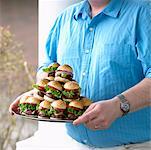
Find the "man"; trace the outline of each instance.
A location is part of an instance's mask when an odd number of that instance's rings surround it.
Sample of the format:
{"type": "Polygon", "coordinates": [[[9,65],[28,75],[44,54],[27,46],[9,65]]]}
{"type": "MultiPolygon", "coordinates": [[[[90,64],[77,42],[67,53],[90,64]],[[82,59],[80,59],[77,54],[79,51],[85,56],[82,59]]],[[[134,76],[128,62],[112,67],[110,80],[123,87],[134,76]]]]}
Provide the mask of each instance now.
{"type": "Polygon", "coordinates": [[[74,139],[79,142],[94,147],[107,147],[147,141],[151,139],[151,133],[150,118],[151,108],[146,106],[151,106],[151,35],[151,18],[149,1],[137,0],[85,0],[80,3],[73,6],[65,10],[57,19],[50,32],[46,46],[44,62],[39,69],[37,76],[37,80],[46,76],[41,71],[43,67],[47,66],[53,62],[57,62],[61,64],[68,64],[72,66],[75,74],[74,78],[79,82],[82,89],[82,95],[89,97],[94,102],[81,117],[74,121],[74,123],[66,125],[68,134],[74,139]]]}

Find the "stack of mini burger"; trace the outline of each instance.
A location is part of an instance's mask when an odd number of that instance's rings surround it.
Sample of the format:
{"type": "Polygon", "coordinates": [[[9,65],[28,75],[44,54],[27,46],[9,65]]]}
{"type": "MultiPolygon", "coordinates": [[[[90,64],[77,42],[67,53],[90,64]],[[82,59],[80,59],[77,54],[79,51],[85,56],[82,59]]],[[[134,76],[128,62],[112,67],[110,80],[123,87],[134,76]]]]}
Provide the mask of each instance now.
{"type": "Polygon", "coordinates": [[[61,66],[57,63],[55,63],[48,66],[49,67],[43,69],[43,71],[48,73],[48,76],[43,79],[39,82],[37,84],[33,85],[34,89],[34,93],[33,96],[23,96],[20,100],[19,108],[21,113],[21,114],[32,115],[37,115],[40,117],[52,118],[61,119],[68,119],[73,120],[77,118],[83,114],[83,113],[89,106],[92,102],[91,100],[85,97],[80,96],[80,89],[81,89],[78,83],[74,80],[73,79],[73,68],[66,64],[61,66]]]}

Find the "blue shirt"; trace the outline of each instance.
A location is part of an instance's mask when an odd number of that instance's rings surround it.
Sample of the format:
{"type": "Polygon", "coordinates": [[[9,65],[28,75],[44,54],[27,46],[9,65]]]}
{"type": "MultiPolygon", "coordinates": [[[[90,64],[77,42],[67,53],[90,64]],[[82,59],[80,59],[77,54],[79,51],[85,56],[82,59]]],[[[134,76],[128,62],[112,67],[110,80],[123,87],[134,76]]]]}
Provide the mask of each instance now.
{"type": "MultiPolygon", "coordinates": [[[[93,100],[93,102],[110,99],[124,91],[135,85],[145,78],[151,78],[151,18],[149,1],[135,0],[113,0],[97,15],[92,20],[90,16],[91,14],[90,5],[87,0],[81,2],[68,8],[58,17],[50,31],[46,46],[44,62],[40,64],[41,68],[55,61],[61,64],[67,64],[71,65],[74,71],[74,79],[78,81],[82,89],[82,95],[88,97],[93,100]]],[[[79,142],[92,146],[99,147],[106,147],[124,144],[140,142],[146,141],[151,139],[151,110],[149,107],[133,113],[130,113],[124,117],[118,119],[113,123],[109,129],[105,130],[93,131],[87,128],[83,125],[75,126],[71,124],[66,124],[68,134],[79,142]]]]}

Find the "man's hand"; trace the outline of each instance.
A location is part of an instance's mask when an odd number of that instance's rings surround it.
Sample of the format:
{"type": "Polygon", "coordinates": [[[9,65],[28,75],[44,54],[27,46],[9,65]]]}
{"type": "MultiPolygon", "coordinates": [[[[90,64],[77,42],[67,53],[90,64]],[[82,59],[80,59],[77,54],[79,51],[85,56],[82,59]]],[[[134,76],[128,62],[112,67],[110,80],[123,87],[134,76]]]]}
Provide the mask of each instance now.
{"type": "Polygon", "coordinates": [[[76,125],[83,123],[89,128],[93,130],[101,130],[109,128],[112,122],[119,117],[122,116],[122,111],[120,109],[120,103],[119,99],[114,98],[114,99],[103,101],[101,101],[91,104],[87,110],[86,110],[84,114],[74,121],[73,124],[76,125]]]}
{"type": "Polygon", "coordinates": [[[9,108],[9,112],[13,115],[14,115],[13,111],[16,111],[19,103],[20,98],[25,95],[30,96],[32,96],[33,92],[33,90],[31,90],[27,92],[18,97],[10,106],[9,108]]]}

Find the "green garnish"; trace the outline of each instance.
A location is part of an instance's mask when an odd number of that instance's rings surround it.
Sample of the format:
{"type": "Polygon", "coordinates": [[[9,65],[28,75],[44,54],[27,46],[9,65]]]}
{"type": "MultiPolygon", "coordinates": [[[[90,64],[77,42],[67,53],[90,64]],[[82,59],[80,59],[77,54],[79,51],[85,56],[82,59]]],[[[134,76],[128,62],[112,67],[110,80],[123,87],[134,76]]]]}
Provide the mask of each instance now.
{"type": "Polygon", "coordinates": [[[62,72],[61,77],[66,78],[68,75],[64,73],[63,74],[62,72]]]}
{"type": "Polygon", "coordinates": [[[46,91],[50,91],[48,90],[50,89],[48,85],[46,85],[45,88],[46,91]]]}
{"type": "Polygon", "coordinates": [[[42,112],[45,116],[51,116],[52,112],[52,111],[49,110],[51,109],[43,109],[38,111],[42,112]]]}
{"type": "Polygon", "coordinates": [[[33,84],[32,87],[38,89],[40,87],[36,84],[33,84]]]}
{"type": "Polygon", "coordinates": [[[62,94],[70,98],[74,96],[74,92],[72,91],[65,91],[61,92],[64,93],[62,94]]]}
{"type": "Polygon", "coordinates": [[[67,112],[70,112],[76,116],[80,116],[84,113],[83,112],[82,110],[74,110],[74,109],[69,107],[67,110],[69,111],[67,112]]]}
{"type": "Polygon", "coordinates": [[[19,105],[21,112],[25,112],[26,110],[30,110],[35,111],[33,110],[38,110],[39,106],[40,105],[36,105],[26,104],[19,104],[19,105]]]}
{"type": "Polygon", "coordinates": [[[42,70],[45,72],[51,72],[57,70],[57,67],[47,67],[42,70]]]}
{"type": "Polygon", "coordinates": [[[62,94],[59,90],[54,90],[56,89],[51,88],[47,85],[45,88],[47,92],[53,94],[55,97],[60,98],[61,98],[62,94]]]}

